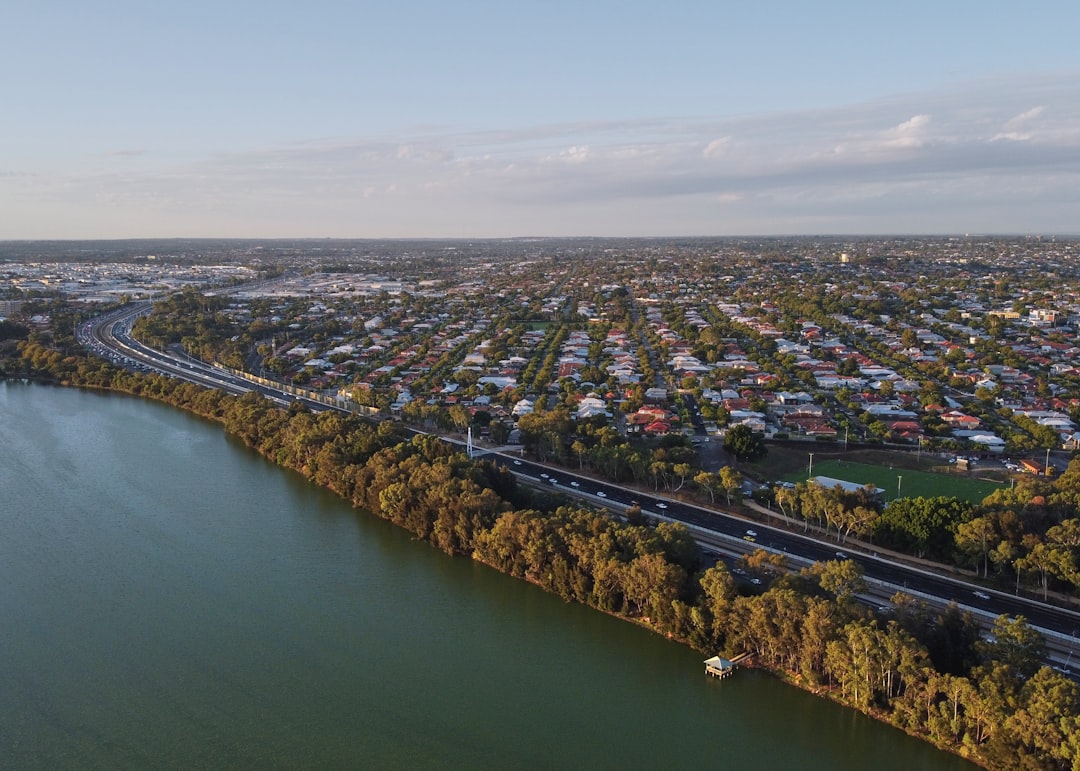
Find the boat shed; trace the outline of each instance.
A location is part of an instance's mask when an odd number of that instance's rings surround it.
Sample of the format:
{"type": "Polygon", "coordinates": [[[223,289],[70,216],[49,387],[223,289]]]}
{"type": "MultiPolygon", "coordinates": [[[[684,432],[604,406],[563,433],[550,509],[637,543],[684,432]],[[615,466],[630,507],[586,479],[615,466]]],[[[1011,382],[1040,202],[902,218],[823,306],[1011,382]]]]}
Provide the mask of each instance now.
{"type": "Polygon", "coordinates": [[[706,674],[722,678],[727,676],[733,673],[736,667],[735,663],[728,659],[719,656],[716,656],[704,661],[706,674]]]}

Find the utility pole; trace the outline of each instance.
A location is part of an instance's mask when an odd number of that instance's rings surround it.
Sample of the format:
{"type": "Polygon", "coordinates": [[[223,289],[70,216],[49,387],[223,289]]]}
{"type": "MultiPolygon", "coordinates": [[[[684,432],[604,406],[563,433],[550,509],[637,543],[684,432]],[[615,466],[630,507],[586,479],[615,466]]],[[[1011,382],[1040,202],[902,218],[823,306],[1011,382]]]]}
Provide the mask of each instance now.
{"type": "Polygon", "coordinates": [[[809,455],[809,466],[808,479],[813,479],[812,467],[813,469],[813,461],[814,453],[810,452],[809,455]]]}

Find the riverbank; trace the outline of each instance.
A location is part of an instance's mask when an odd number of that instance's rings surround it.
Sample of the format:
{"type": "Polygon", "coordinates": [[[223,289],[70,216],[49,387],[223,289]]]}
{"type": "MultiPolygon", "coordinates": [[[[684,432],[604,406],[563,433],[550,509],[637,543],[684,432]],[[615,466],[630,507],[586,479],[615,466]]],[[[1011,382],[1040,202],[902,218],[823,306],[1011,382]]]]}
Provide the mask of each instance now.
{"type": "MultiPolygon", "coordinates": [[[[899,624],[882,626],[862,609],[829,596],[808,576],[782,577],[760,592],[740,593],[725,568],[700,569],[698,549],[684,529],[666,522],[654,528],[620,524],[603,515],[568,506],[544,511],[545,499],[531,498],[516,486],[511,475],[485,462],[474,463],[431,436],[406,441],[393,424],[372,425],[345,415],[279,409],[257,396],[232,397],[163,378],[117,373],[106,387],[153,398],[218,421],[227,431],[279,465],[297,471],[358,507],[391,521],[447,553],[465,555],[573,601],[613,614],[706,653],[752,651],[758,665],[813,692],[818,691],[940,747],[993,767],[997,758],[1044,752],[1011,729],[1004,714],[991,730],[976,699],[990,681],[1000,690],[1011,681],[978,669],[963,675],[936,672],[923,644],[899,624]],[[952,689],[966,682],[962,703],[952,689]],[[943,719],[954,712],[960,722],[943,719]]],[[[1034,710],[1042,690],[1012,685],[1018,712],[1034,710]]],[[[1028,679],[1042,689],[1062,685],[1041,671],[1028,679]]],[[[67,371],[78,371],[77,362],[67,362],[67,371]]]]}
{"type": "Polygon", "coordinates": [[[701,658],[693,650],[465,560],[450,560],[412,537],[261,458],[204,420],[150,401],[76,390],[0,382],[0,436],[16,453],[0,454],[0,483],[7,505],[0,517],[5,655],[0,663],[0,754],[12,768],[287,767],[448,769],[715,766],[718,750],[729,767],[798,768],[808,771],[859,771],[859,759],[879,753],[896,769],[961,771],[967,764],[871,720],[747,669],[721,685],[701,675],[701,658]],[[629,729],[647,715],[648,731],[629,729]]]}

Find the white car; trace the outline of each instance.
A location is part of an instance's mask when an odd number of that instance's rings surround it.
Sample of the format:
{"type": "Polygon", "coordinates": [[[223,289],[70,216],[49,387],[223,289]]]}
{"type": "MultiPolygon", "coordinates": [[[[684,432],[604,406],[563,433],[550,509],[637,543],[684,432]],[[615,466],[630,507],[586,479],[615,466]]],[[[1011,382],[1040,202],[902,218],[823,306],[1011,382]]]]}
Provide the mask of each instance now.
{"type": "Polygon", "coordinates": [[[659,509],[667,509],[668,505],[664,503],[657,503],[656,506],[659,509]]]}
{"type": "Polygon", "coordinates": [[[596,494],[597,496],[602,498],[607,497],[605,492],[603,491],[597,491],[596,494]]]}
{"type": "Polygon", "coordinates": [[[990,595],[982,591],[973,591],[974,596],[980,599],[985,600],[991,600],[990,595]]]}
{"type": "Polygon", "coordinates": [[[570,485],[574,487],[578,487],[580,486],[578,482],[576,481],[572,481],[571,480],[570,485]]]}
{"type": "Polygon", "coordinates": [[[751,537],[753,538],[757,537],[758,534],[753,530],[746,530],[746,535],[751,537]]]}

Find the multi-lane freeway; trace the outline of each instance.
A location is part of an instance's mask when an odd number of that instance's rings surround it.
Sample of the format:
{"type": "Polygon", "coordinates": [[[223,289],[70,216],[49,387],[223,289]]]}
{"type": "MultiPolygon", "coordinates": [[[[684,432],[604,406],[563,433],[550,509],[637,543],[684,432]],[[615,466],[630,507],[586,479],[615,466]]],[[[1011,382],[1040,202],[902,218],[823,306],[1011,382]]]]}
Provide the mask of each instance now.
{"type": "Polygon", "coordinates": [[[189,381],[210,388],[217,388],[236,395],[256,391],[280,404],[287,405],[298,397],[232,374],[225,370],[184,354],[163,352],[144,345],[130,336],[132,326],[137,318],[149,312],[151,307],[147,302],[126,306],[120,310],[81,324],[76,332],[78,340],[86,347],[122,366],[149,372],[153,372],[189,381]]]}
{"type": "MultiPolygon", "coordinates": [[[[1050,650],[1059,663],[1070,660],[1080,624],[1080,612],[985,588],[954,577],[885,558],[873,552],[858,552],[842,545],[749,520],[733,514],[611,484],[499,452],[488,452],[485,456],[505,466],[520,478],[570,496],[578,496],[619,513],[635,505],[651,517],[684,522],[703,546],[718,554],[735,555],[761,548],[786,555],[793,567],[834,559],[852,559],[862,568],[874,596],[883,601],[899,590],[933,603],[957,602],[987,625],[1000,614],[1021,615],[1046,634],[1050,650]]],[[[283,405],[302,397],[230,373],[179,353],[175,354],[148,348],[130,337],[131,326],[139,315],[149,312],[149,304],[135,304],[79,326],[78,339],[91,350],[126,366],[152,371],[236,394],[257,391],[283,405]]],[[[314,409],[340,409],[320,402],[304,399],[314,409]]]]}

